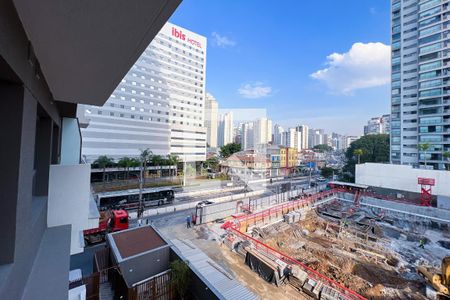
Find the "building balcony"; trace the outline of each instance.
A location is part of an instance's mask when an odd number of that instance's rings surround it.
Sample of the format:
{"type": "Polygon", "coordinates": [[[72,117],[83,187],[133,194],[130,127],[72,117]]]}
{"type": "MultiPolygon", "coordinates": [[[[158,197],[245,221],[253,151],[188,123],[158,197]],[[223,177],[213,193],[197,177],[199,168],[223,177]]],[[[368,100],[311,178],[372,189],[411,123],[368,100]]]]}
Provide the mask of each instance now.
{"type": "Polygon", "coordinates": [[[98,227],[100,216],[90,188],[90,176],[91,168],[89,164],[78,164],[74,165],[50,165],[48,205],[47,222],[49,227],[54,227],[68,224],[72,224],[70,255],[83,252],[85,244],[84,243],[83,230],[98,227]]]}

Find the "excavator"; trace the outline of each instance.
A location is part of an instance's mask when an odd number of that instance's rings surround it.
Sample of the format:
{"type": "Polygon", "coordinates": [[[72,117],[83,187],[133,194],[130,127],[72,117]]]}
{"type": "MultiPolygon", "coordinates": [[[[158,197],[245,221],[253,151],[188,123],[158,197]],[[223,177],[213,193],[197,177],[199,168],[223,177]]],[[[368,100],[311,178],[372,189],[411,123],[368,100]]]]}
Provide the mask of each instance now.
{"type": "Polygon", "coordinates": [[[417,269],[418,273],[425,278],[428,282],[433,287],[436,292],[435,299],[438,300],[450,300],[450,256],[445,256],[442,261],[441,272],[440,272],[434,268],[423,266],[419,266],[417,269]]]}

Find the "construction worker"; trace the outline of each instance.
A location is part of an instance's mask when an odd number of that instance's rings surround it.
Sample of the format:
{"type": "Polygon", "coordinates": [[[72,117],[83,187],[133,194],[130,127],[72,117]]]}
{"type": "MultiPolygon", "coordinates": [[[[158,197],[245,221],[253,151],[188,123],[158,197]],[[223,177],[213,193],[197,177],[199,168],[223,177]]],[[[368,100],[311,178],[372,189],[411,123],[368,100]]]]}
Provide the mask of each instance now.
{"type": "Polygon", "coordinates": [[[425,240],[424,239],[420,239],[419,242],[419,248],[420,248],[424,249],[425,247],[425,240]]]}
{"type": "Polygon", "coordinates": [[[186,218],[186,222],[187,228],[191,228],[191,217],[189,214],[186,218]]]}
{"type": "Polygon", "coordinates": [[[345,227],[349,226],[348,225],[348,223],[346,219],[344,219],[343,222],[342,226],[343,225],[345,227]]]}

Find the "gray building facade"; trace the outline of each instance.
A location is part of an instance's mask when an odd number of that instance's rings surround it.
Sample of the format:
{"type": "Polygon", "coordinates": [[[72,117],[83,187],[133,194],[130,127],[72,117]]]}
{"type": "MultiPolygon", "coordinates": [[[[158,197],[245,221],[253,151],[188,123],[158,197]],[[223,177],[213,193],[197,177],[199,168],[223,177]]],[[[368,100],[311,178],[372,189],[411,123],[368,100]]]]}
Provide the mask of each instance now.
{"type": "Polygon", "coordinates": [[[447,29],[450,24],[448,8],[448,1],[438,0],[391,0],[392,37],[391,120],[391,162],[395,164],[403,164],[417,166],[426,164],[436,169],[445,169],[444,153],[450,151],[450,89],[448,84],[450,53],[448,49],[447,29]],[[417,148],[421,144],[425,144],[429,147],[422,152],[417,148]]]}
{"type": "Polygon", "coordinates": [[[140,5],[130,5],[130,1],[99,1],[89,5],[83,2],[58,2],[54,1],[38,2],[14,0],[0,1],[0,111],[3,115],[0,119],[0,137],[4,143],[0,148],[0,201],[3,213],[0,219],[0,299],[67,299],[71,235],[71,224],[52,227],[48,225],[49,170],[51,165],[62,164],[70,156],[81,165],[80,149],[72,149],[70,154],[62,152],[68,139],[79,141],[81,137],[78,131],[70,135],[64,125],[66,120],[76,121],[76,103],[102,104],[145,47],[152,39],[177,7],[180,1],[131,1],[140,5]],[[123,43],[116,43],[123,36],[123,43]]]}

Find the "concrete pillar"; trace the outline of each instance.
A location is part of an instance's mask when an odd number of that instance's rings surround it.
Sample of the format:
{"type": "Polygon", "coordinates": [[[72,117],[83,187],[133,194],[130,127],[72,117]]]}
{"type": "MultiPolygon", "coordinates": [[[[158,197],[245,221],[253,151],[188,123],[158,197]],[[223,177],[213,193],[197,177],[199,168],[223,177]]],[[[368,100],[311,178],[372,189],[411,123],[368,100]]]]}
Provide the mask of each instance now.
{"type": "Polygon", "coordinates": [[[0,227],[2,231],[0,235],[0,264],[13,263],[16,249],[16,238],[26,230],[31,218],[31,208],[34,167],[34,158],[36,119],[37,103],[27,91],[22,86],[5,83],[0,83],[0,110],[2,113],[0,120],[0,139],[3,144],[0,148],[0,164],[1,168],[0,177],[0,183],[1,187],[0,200],[2,211],[5,212],[0,219],[0,227]]]}
{"type": "Polygon", "coordinates": [[[52,144],[53,140],[52,136],[53,124],[52,119],[42,117],[37,119],[36,128],[35,163],[34,196],[48,196],[49,172],[49,167],[51,163],[52,149],[52,144]]]}

